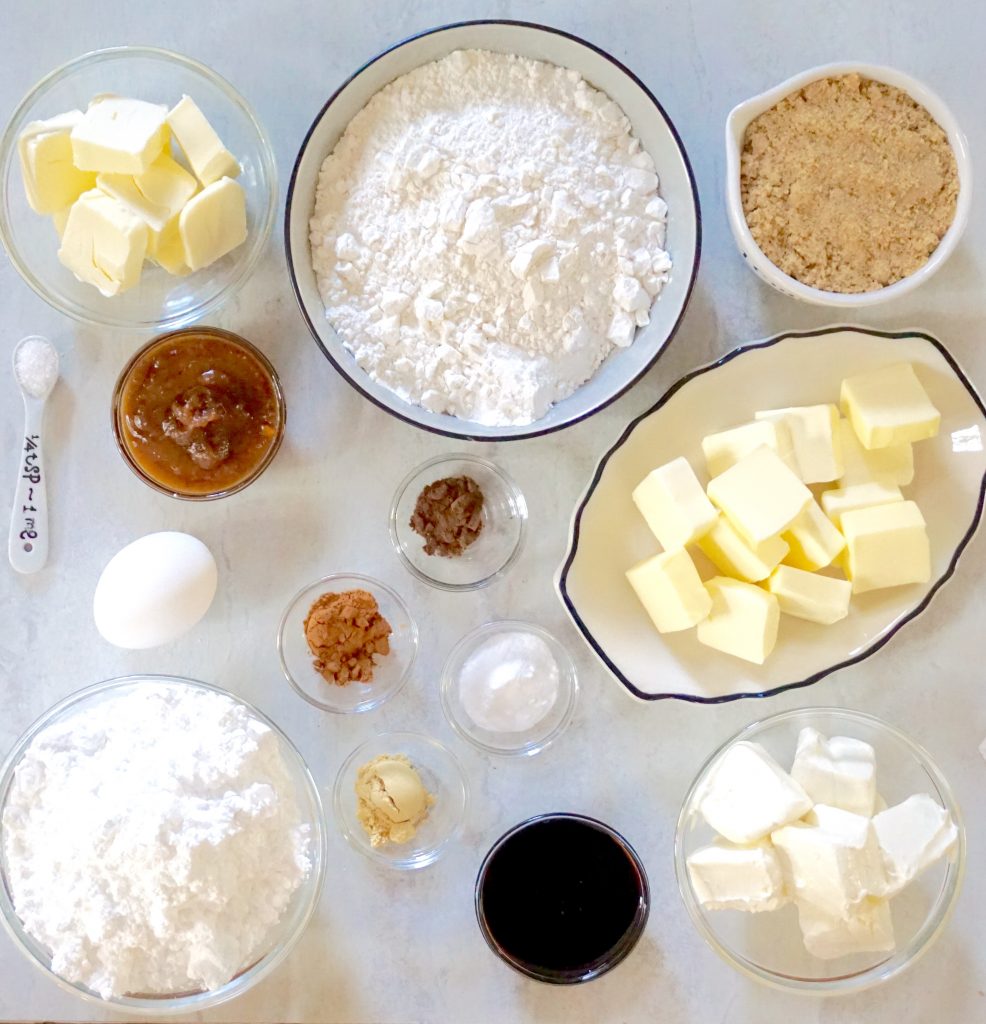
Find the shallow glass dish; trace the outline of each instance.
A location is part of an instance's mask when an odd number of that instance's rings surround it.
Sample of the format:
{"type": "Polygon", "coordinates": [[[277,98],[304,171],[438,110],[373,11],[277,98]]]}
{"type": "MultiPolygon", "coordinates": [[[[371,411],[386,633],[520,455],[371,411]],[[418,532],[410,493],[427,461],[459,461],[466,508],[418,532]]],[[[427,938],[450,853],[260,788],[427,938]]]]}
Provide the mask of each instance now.
{"type": "Polygon", "coordinates": [[[81,984],[64,979],[52,970],[50,953],[25,930],[13,906],[3,836],[0,827],[0,920],[20,951],[63,989],[88,1001],[124,1014],[138,1013],[155,1016],[190,1015],[225,1002],[246,992],[270,973],[288,956],[309,923],[321,895],[326,859],[326,837],[320,793],[305,762],[291,740],[265,714],[245,700],[221,688],[195,680],[161,675],[135,675],[111,679],[82,689],[53,706],[22,734],[0,769],[0,823],[18,762],[37,735],[47,728],[118,693],[149,683],[167,684],[218,693],[236,702],[276,734],[287,770],[293,784],[302,818],[311,827],[310,854],[313,869],[294,895],[284,916],[272,929],[265,949],[230,981],[217,989],[161,995],[135,994],[105,999],[81,984]]]}
{"type": "Polygon", "coordinates": [[[406,682],[416,657],[418,645],[418,628],[406,604],[394,590],[379,580],[357,573],[335,573],[318,580],[299,591],[291,600],[280,621],[277,636],[277,647],[283,672],[293,689],[308,702],[326,711],[342,714],[366,712],[378,707],[399,692],[406,682]],[[342,685],[327,682],[315,669],[303,626],[314,602],[325,593],[337,593],[356,589],[366,590],[376,598],[380,612],[391,626],[390,654],[377,658],[372,681],[367,683],[353,681],[342,685]]]}
{"type": "Polygon", "coordinates": [[[241,336],[215,327],[195,327],[175,331],[156,337],[136,351],[122,371],[115,386],[112,398],[112,422],[115,439],[121,455],[134,474],[152,489],[175,498],[193,501],[207,501],[229,496],[239,492],[257,479],[271,463],[279,450],[283,439],[286,421],[286,406],[279,378],[274,366],[258,348],[241,336]],[[123,394],[135,369],[149,350],[159,345],[180,344],[181,336],[211,337],[242,349],[256,360],[267,377],[277,405],[277,424],[274,438],[255,467],[241,479],[227,487],[207,492],[184,491],[175,489],[155,479],[140,463],[129,447],[122,406],[123,394]]]}
{"type": "Polygon", "coordinates": [[[123,46],[86,53],[51,72],[30,90],[13,113],[0,140],[0,238],[18,272],[35,292],[66,316],[91,325],[133,329],[174,328],[201,318],[227,300],[244,282],[256,266],[268,241],[277,205],[276,167],[271,146],[250,105],[225,79],[193,59],[159,48],[123,46]],[[33,212],[26,199],[17,150],[18,138],[29,121],[47,119],[72,109],[84,109],[95,95],[109,92],[172,106],[186,93],[193,98],[242,167],[238,179],[246,194],[248,237],[242,245],[208,267],[182,278],[146,263],[139,284],[123,294],[105,298],[95,287],[77,280],[58,260],[59,239],[50,218],[33,212]]]}
{"type": "Polygon", "coordinates": [[[444,590],[463,591],[485,587],[501,577],[519,556],[525,531],[527,512],[526,501],[516,485],[505,472],[489,460],[474,455],[454,454],[435,457],[416,468],[399,485],[391,506],[390,531],[392,542],[402,562],[417,579],[444,590]],[[458,556],[448,557],[427,554],[424,549],[424,539],[411,528],[411,518],[419,495],[426,486],[441,479],[456,476],[470,476],[481,488],[484,499],[481,530],[475,541],[458,556]]]}
{"type": "Polygon", "coordinates": [[[499,620],[487,623],[473,630],[460,639],[450,653],[443,669],[441,685],[442,708],[449,723],[456,733],[478,748],[488,753],[513,756],[530,756],[546,748],[562,734],[573,717],[578,695],[577,674],[572,660],[564,646],[548,631],[534,624],[517,620],[499,620]],[[506,732],[492,731],[478,726],[469,715],[461,700],[459,682],[464,663],[479,646],[501,634],[525,632],[540,638],[548,645],[559,668],[559,688],[556,700],[543,719],[531,728],[520,732],[506,732]]]}
{"type": "Polygon", "coordinates": [[[747,726],[716,751],[703,766],[684,801],[675,836],[675,871],[681,895],[693,923],[715,952],[739,971],[770,986],[799,993],[834,995],[855,992],[886,982],[914,963],[942,933],[952,913],[964,873],[966,842],[960,811],[946,779],[925,750],[893,726],[865,713],[831,708],[803,708],[779,714],[747,726]],[[960,834],[954,858],[933,865],[890,901],[897,944],[895,952],[858,954],[831,960],[818,959],[805,951],[793,903],[773,912],[747,913],[740,911],[703,909],[695,894],[686,868],[687,856],[716,837],[698,811],[699,794],[710,772],[728,748],[739,740],[759,742],[784,768],[790,768],[801,728],[812,727],[827,736],[844,735],[872,744],[876,754],[877,791],[890,807],[917,793],[927,793],[949,812],[960,834]]]}
{"type": "Polygon", "coordinates": [[[411,732],[389,732],[374,736],[355,749],[340,768],[334,784],[333,801],[336,821],[349,844],[374,861],[395,869],[412,870],[428,866],[442,857],[461,832],[465,818],[468,800],[465,776],[456,757],[439,741],[411,732]],[[379,756],[404,753],[418,773],[427,791],[435,797],[435,803],[411,840],[402,844],[386,843],[377,847],[372,847],[368,835],[357,816],[356,781],[360,767],[379,756]]]}

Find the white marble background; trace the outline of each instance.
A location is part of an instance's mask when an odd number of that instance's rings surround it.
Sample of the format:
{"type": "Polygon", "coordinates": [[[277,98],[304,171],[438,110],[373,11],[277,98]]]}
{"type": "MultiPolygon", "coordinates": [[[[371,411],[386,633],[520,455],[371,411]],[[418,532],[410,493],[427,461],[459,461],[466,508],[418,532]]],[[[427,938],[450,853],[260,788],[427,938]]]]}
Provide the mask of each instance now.
{"type": "MultiPolygon", "coordinates": [[[[591,659],[554,599],[550,577],[563,552],[570,510],[595,461],[625,424],[685,371],[740,342],[785,329],[824,325],[832,315],[773,294],[743,267],[729,236],[721,198],[723,121],[732,104],[807,66],[847,57],[889,63],[924,79],[945,98],[965,127],[980,168],[986,165],[986,92],[981,85],[986,9],[975,0],[794,3],[778,0],[443,2],[436,0],[169,0],[165,3],[4,1],[0,10],[0,119],[47,70],[86,50],[119,43],[148,43],[176,49],[208,62],[245,92],[271,133],[284,182],[310,120],[342,79],[374,53],[417,30],[468,17],[511,17],[545,22],[580,34],[628,64],[659,97],[680,130],[697,174],[704,214],[704,251],[697,287],[679,336],[651,374],[612,408],[574,429],[542,440],[482,448],[514,474],[530,501],[530,543],[506,581],[480,594],[450,597],[413,582],[391,552],[385,520],[393,489],[410,465],[456,446],[401,424],[358,397],[317,353],[289,291],[278,230],[257,276],[216,320],[261,344],[280,369],[290,409],[287,441],[270,471],[243,495],[199,506],[158,497],[132,477],[115,452],[109,425],[110,387],[138,336],[79,329],[44,305],[0,258],[0,497],[12,496],[21,407],[8,369],[13,342],[28,332],[45,332],[62,352],[64,373],[48,419],[53,533],[50,568],[30,579],[0,568],[0,752],[51,703],[87,683],[133,671],[173,672],[217,682],[259,703],[294,737],[324,788],[349,750],[374,730],[410,727],[454,742],[436,699],[439,667],[457,636],[482,620],[505,615],[529,617],[560,633],[577,657],[585,695],[571,729],[556,747],[526,764],[493,761],[455,742],[471,778],[474,800],[465,839],[441,864],[413,875],[384,872],[347,847],[331,823],[327,883],[319,913],[290,960],[246,997],[204,1015],[213,1021],[429,1022],[695,1022],[840,1024],[986,1020],[986,886],[981,873],[986,827],[986,767],[976,750],[986,731],[982,589],[986,539],[980,536],[929,611],[875,658],[807,689],[768,701],[709,708],[669,702],[642,707],[630,701],[591,659]],[[957,914],[942,940],[912,971],[885,988],[844,1000],[798,999],[748,983],[715,957],[691,928],[675,887],[671,857],[673,826],[685,788],[709,751],[739,727],[765,713],[809,703],[846,705],[886,717],[926,743],[954,784],[968,820],[970,869],[957,914]],[[611,975],[578,989],[557,989],[521,979],[488,953],[473,919],[471,888],[482,854],[502,831],[528,814],[570,808],[599,816],[626,833],[646,862],[655,897],[647,933],[632,957],[611,975]],[[280,675],[273,643],[276,620],[290,594],[324,572],[360,569],[392,582],[409,598],[421,624],[422,651],[412,684],[383,710],[349,720],[320,714],[293,695],[280,675]],[[221,567],[220,593],[208,617],[185,641],[156,651],[128,654],[105,645],[94,630],[89,603],[100,568],[119,547],[147,531],[190,530],[213,548],[221,567]]],[[[903,302],[860,315],[859,322],[883,328],[920,327],[941,337],[983,389],[986,210],[978,199],[964,244],[936,280],[903,302]]],[[[0,1019],[96,1020],[101,1012],[62,993],[0,936],[0,1019]]]]}

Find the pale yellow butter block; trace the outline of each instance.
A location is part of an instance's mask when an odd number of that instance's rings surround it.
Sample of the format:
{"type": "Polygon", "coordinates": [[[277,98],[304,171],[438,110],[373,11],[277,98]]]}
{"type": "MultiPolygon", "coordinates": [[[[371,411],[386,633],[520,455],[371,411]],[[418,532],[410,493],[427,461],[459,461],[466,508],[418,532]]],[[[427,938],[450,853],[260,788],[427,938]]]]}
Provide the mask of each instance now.
{"type": "Polygon", "coordinates": [[[725,516],[720,513],[715,524],[707,534],[698,540],[697,545],[721,573],[751,582],[764,580],[789,552],[788,544],[779,537],[771,538],[755,548],[748,545],[725,516]]]}
{"type": "Polygon", "coordinates": [[[688,552],[681,547],[649,558],[628,570],[625,575],[660,633],[680,631],[694,626],[708,615],[712,600],[701,579],[688,552]]]}
{"type": "Polygon", "coordinates": [[[51,220],[60,240],[63,236],[71,208],[71,206],[68,206],[51,214],[51,220]]]}
{"type": "Polygon", "coordinates": [[[764,446],[773,449],[792,470],[797,470],[797,464],[790,432],[784,421],[763,420],[759,422],[752,422],[707,436],[701,440],[709,477],[717,477],[759,447],[764,446]]]}
{"type": "Polygon", "coordinates": [[[652,471],[633,491],[632,498],[654,535],[666,550],[682,547],[696,540],[713,527],[718,514],[709,501],[687,459],[679,457],[652,471]]]}
{"type": "Polygon", "coordinates": [[[148,229],[146,224],[121,203],[96,188],[83,194],[71,207],[58,253],[59,260],[80,280],[95,285],[104,296],[112,296],[131,288],[139,282],[148,242],[148,229]]]}
{"type": "Polygon", "coordinates": [[[236,159],[225,147],[210,123],[200,109],[189,96],[184,95],[177,105],[168,113],[167,120],[176,141],[188,160],[196,176],[203,185],[209,185],[223,177],[236,177],[240,172],[240,166],[236,159]]]}
{"type": "Polygon", "coordinates": [[[181,238],[178,223],[180,219],[176,215],[167,223],[162,231],[156,232],[152,230],[149,234],[147,257],[169,273],[175,276],[185,276],[191,272],[185,261],[183,244],[181,238]]]}
{"type": "Polygon", "coordinates": [[[764,584],[777,599],[781,613],[823,624],[831,624],[845,618],[848,614],[853,585],[848,581],[819,575],[790,566],[779,565],[764,584]]]}
{"type": "Polygon", "coordinates": [[[179,230],[184,250],[185,263],[193,271],[209,265],[234,249],[247,238],[245,193],[241,186],[230,178],[221,178],[198,193],[186,204],[179,215],[179,230]]]}
{"type": "Polygon", "coordinates": [[[117,96],[107,96],[91,103],[83,117],[73,129],[71,135],[74,162],[79,169],[98,172],[134,175],[144,173],[161,153],[168,138],[166,120],[167,110],[165,106],[117,96]]]}
{"type": "Polygon", "coordinates": [[[18,142],[18,153],[26,196],[31,208],[39,214],[55,214],[69,207],[81,194],[95,186],[94,174],[77,169],[73,161],[71,132],[84,116],[80,110],[73,110],[50,119],[30,122],[21,133],[18,142]]]}
{"type": "Polygon", "coordinates": [[[706,587],[712,599],[712,606],[708,616],[697,625],[697,638],[702,644],[757,664],[762,664],[771,653],[776,643],[780,613],[777,597],[757,585],[721,576],[707,582],[706,587]]]}
{"type": "Polygon", "coordinates": [[[167,153],[162,153],[144,173],[139,175],[99,174],[96,179],[98,187],[127,205],[134,213],[144,219],[153,231],[161,232],[169,221],[176,217],[198,188],[197,180],[167,153]]]}
{"type": "Polygon", "coordinates": [[[848,548],[844,560],[846,575],[851,580],[854,594],[877,589],[928,581],[931,573],[929,540],[925,521],[917,505],[912,501],[903,501],[847,512],[841,517],[848,548]]]}
{"type": "Polygon", "coordinates": [[[883,480],[902,486],[912,483],[914,476],[914,466],[913,445],[908,441],[878,449],[868,450],[861,445],[850,422],[840,418],[839,430],[842,446],[844,469],[840,482],[841,486],[883,480]]]}
{"type": "Polygon", "coordinates": [[[846,540],[816,501],[812,500],[805,509],[790,525],[782,535],[790,550],[782,560],[787,564],[808,571],[814,571],[830,565],[844,549],[846,540]]]}
{"type": "Polygon", "coordinates": [[[842,447],[838,427],[840,421],[839,410],[834,404],[822,404],[813,406],[795,407],[760,411],[755,414],[756,421],[779,420],[787,425],[791,438],[800,478],[806,484],[831,482],[840,478],[843,472],[842,447]]]}
{"type": "Polygon", "coordinates": [[[749,545],[756,547],[783,532],[804,509],[812,499],[811,492],[773,450],[767,447],[760,447],[710,482],[707,493],[714,505],[720,508],[749,545]]]}
{"type": "Polygon", "coordinates": [[[851,422],[859,440],[865,449],[878,449],[897,444],[917,441],[936,436],[939,431],[941,416],[933,404],[910,363],[899,363],[845,379],[842,383],[841,394],[842,410],[851,422]]]}
{"type": "Polygon", "coordinates": [[[842,530],[842,519],[846,512],[902,501],[903,495],[898,486],[886,480],[876,480],[866,483],[856,484],[823,492],[821,496],[822,507],[826,515],[838,529],[842,530]]]}

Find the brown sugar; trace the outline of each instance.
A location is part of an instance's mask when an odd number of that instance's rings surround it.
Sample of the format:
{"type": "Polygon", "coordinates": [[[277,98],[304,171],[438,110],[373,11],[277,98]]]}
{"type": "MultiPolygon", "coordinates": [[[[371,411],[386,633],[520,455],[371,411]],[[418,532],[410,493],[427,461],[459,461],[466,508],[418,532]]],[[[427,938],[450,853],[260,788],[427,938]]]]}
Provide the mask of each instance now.
{"type": "Polygon", "coordinates": [[[479,485],[470,476],[457,476],[434,481],[423,488],[417,499],[410,521],[411,528],[424,539],[425,554],[447,557],[458,557],[480,536],[483,526],[484,495],[479,485]]]}
{"type": "Polygon", "coordinates": [[[755,242],[780,270],[807,285],[832,292],[859,293],[883,288],[919,270],[937,247],[954,218],[959,187],[956,160],[945,133],[926,109],[898,88],[853,74],[815,81],[788,96],[756,118],[746,130],[741,158],[741,188],[744,213],[755,242]]]}
{"type": "Polygon", "coordinates": [[[328,682],[344,686],[351,681],[369,682],[373,679],[375,655],[386,656],[390,651],[389,637],[392,631],[390,624],[379,611],[378,603],[372,594],[361,588],[338,593],[325,593],[314,602],[304,623],[305,636],[314,660],[314,667],[328,682]]]}

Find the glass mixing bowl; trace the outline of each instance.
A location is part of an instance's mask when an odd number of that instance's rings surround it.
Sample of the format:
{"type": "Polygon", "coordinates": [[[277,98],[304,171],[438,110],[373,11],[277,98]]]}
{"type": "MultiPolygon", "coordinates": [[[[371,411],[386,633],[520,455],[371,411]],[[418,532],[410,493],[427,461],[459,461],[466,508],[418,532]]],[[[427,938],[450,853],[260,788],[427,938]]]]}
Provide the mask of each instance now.
{"type": "Polygon", "coordinates": [[[13,113],[0,140],[0,237],[15,267],[30,287],[57,310],[85,324],[131,329],[169,329],[198,320],[221,305],[244,283],[259,261],[271,232],[277,204],[276,168],[271,146],[250,105],[227,81],[201,63],[170,51],[149,47],[121,46],[87,53],[51,72],[31,89],[13,113]],[[238,179],[246,194],[248,237],[244,243],[212,265],[185,277],[174,277],[158,267],[146,263],[140,283],[128,291],[108,299],[93,286],[79,281],[57,258],[59,239],[50,218],[33,212],[26,199],[17,150],[18,138],[29,121],[45,120],[72,109],[85,109],[91,99],[102,92],[173,105],[185,94],[191,95],[242,167],[238,179]]]}
{"type": "Polygon", "coordinates": [[[0,920],[20,951],[63,989],[98,1005],[127,1015],[137,1012],[151,1016],[190,1015],[243,994],[275,969],[288,956],[309,923],[320,898],[326,859],[326,836],[320,795],[307,765],[289,738],[263,712],[239,697],[216,686],[189,679],[159,675],[136,675],[107,680],[80,690],[56,704],[25,731],[0,768],[0,920]],[[65,979],[52,970],[50,952],[26,931],[13,905],[2,822],[16,768],[30,744],[43,730],[118,693],[150,683],[173,685],[221,694],[238,704],[274,732],[280,742],[281,753],[293,785],[302,821],[310,827],[309,857],[312,865],[308,876],[294,894],[283,917],[272,928],[263,949],[237,975],[220,988],[163,995],[136,994],[104,999],[84,985],[65,979]]]}
{"type": "Polygon", "coordinates": [[[715,952],[744,974],[781,990],[824,995],[846,994],[886,982],[914,963],[942,932],[954,907],[964,870],[966,842],[960,811],[947,781],[924,749],[891,725],[858,711],[825,708],[807,708],[784,712],[747,726],[721,747],[705,763],[685,798],[675,836],[675,870],[681,895],[693,923],[715,952]],[[805,951],[793,903],[773,912],[749,913],[736,910],[706,910],[697,899],[686,868],[689,855],[714,839],[715,834],[697,811],[700,794],[709,774],[728,748],[739,740],[759,742],[785,769],[793,762],[799,732],[805,727],[813,727],[826,736],[841,735],[865,741],[876,750],[877,791],[889,807],[917,793],[927,793],[951,814],[959,836],[953,860],[943,859],[925,871],[890,902],[897,945],[893,952],[857,954],[830,960],[818,959],[805,951]]]}

